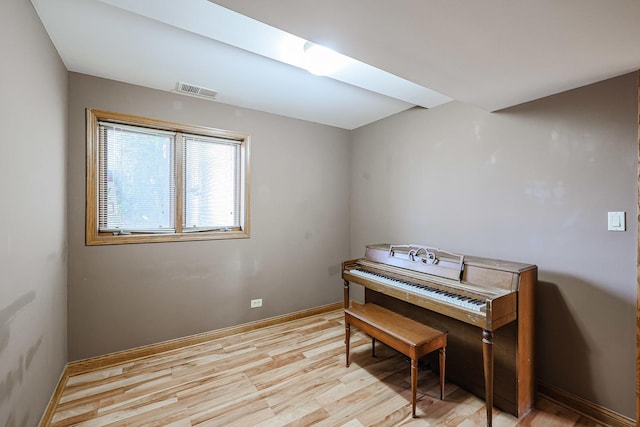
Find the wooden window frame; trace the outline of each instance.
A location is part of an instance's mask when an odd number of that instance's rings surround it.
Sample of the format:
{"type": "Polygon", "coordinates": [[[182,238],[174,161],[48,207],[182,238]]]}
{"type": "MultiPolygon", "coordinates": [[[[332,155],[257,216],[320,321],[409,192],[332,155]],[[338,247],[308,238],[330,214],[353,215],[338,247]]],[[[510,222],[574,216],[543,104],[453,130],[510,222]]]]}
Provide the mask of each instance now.
{"type": "Polygon", "coordinates": [[[92,109],[86,109],[86,246],[101,245],[209,240],[250,238],[249,162],[250,156],[250,138],[248,134],[195,125],[188,125],[131,115],[92,109]],[[119,235],[109,232],[99,232],[98,225],[99,203],[98,199],[99,171],[99,122],[107,122],[211,137],[239,142],[241,153],[241,205],[240,226],[218,231],[181,232],[183,217],[183,185],[181,151],[180,144],[176,143],[176,188],[175,211],[176,233],[136,233],[119,235]]]}

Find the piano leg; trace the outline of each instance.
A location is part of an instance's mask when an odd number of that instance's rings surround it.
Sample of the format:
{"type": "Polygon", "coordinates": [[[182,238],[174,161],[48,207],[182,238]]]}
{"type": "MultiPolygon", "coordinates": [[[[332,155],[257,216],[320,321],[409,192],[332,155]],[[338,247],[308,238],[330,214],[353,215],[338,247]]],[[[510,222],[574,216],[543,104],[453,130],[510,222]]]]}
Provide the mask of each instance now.
{"type": "Polygon", "coordinates": [[[346,367],[349,367],[350,363],[350,325],[349,323],[345,321],[345,336],[346,356],[346,367]]]}
{"type": "Polygon", "coordinates": [[[349,308],[350,303],[349,298],[349,281],[345,280],[344,281],[344,308],[349,308]]]}
{"type": "Polygon", "coordinates": [[[494,367],[493,344],[493,335],[491,331],[483,330],[482,338],[483,348],[484,382],[485,380],[485,396],[487,420],[487,427],[491,427],[492,425],[493,390],[493,382],[494,376],[493,371],[494,367]]]}

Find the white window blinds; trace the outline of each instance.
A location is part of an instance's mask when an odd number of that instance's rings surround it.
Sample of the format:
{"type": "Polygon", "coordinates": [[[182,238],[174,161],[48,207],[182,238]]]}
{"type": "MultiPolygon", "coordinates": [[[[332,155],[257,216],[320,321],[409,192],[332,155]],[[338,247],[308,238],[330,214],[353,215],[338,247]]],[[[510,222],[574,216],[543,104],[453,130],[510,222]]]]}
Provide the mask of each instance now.
{"type": "Polygon", "coordinates": [[[175,172],[174,149],[175,133],[139,127],[99,122],[99,156],[98,211],[99,231],[124,233],[131,232],[175,232],[175,172]]]}
{"type": "Polygon", "coordinates": [[[231,229],[240,226],[241,214],[241,142],[209,137],[189,135],[184,135],[183,139],[184,165],[184,215],[183,232],[219,229],[231,229]]]}

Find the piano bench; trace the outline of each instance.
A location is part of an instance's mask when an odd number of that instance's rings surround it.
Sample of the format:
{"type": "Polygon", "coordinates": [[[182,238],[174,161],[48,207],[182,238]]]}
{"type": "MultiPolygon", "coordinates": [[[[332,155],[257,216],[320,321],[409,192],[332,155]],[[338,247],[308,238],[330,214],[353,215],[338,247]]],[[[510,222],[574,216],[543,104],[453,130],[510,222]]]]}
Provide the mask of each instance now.
{"type": "Polygon", "coordinates": [[[416,418],[416,405],[418,361],[421,357],[439,349],[440,391],[440,399],[444,399],[445,373],[445,352],[447,341],[447,332],[443,332],[374,304],[368,303],[363,305],[355,304],[349,308],[345,308],[345,333],[346,355],[346,366],[350,366],[350,326],[353,325],[372,338],[372,355],[375,355],[375,340],[379,340],[394,349],[411,359],[412,417],[416,418]]]}

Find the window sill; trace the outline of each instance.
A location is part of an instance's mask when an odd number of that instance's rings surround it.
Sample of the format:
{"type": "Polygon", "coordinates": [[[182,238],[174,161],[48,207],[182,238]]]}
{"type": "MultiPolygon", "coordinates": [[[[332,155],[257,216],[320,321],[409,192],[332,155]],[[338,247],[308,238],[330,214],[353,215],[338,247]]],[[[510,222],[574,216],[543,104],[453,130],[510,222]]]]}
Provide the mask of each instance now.
{"type": "Polygon", "coordinates": [[[164,234],[137,234],[115,235],[108,233],[104,233],[93,235],[87,235],[86,242],[86,246],[112,245],[125,244],[152,243],[212,240],[244,239],[250,237],[249,231],[227,231],[221,232],[217,232],[182,233],[164,234]]]}

